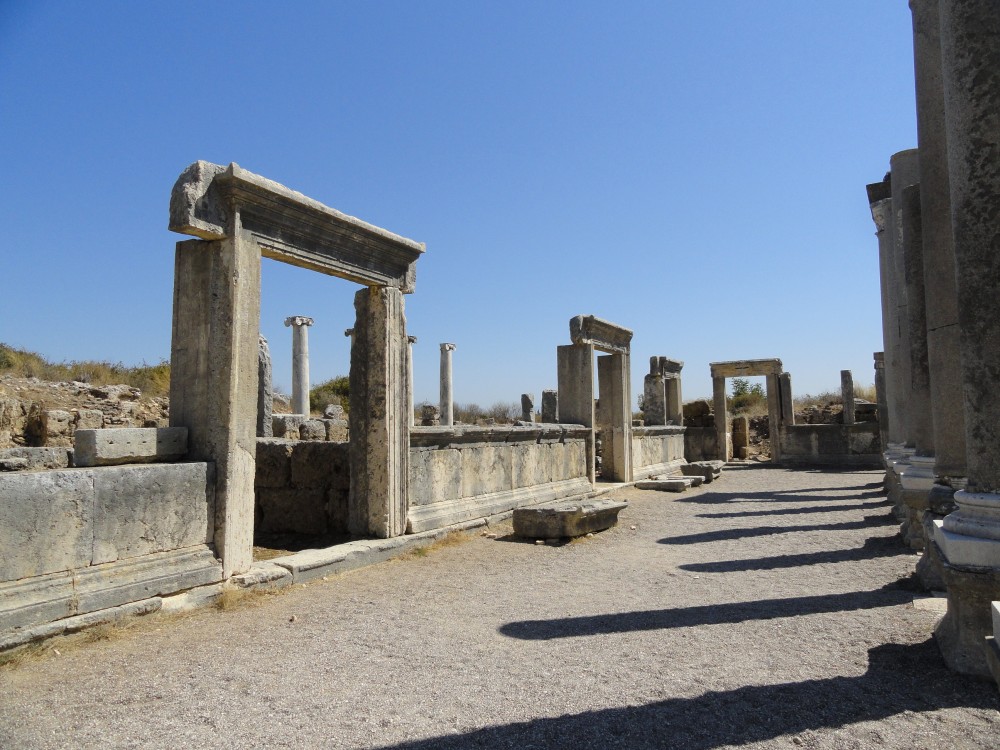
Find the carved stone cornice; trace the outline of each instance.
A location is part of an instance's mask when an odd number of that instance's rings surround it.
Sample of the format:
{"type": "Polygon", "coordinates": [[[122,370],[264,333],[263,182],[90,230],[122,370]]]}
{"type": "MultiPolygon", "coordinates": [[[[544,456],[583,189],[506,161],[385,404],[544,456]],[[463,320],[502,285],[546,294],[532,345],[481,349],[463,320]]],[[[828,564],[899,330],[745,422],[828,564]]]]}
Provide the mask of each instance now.
{"type": "Polygon", "coordinates": [[[598,350],[608,352],[619,352],[629,354],[633,331],[596,317],[592,315],[588,316],[579,315],[570,319],[570,338],[574,345],[592,344],[598,350]]]}
{"type": "Polygon", "coordinates": [[[177,180],[171,193],[169,230],[210,240],[234,237],[239,228],[251,233],[259,245],[263,256],[367,285],[399,288],[405,293],[412,293],[415,285],[415,262],[425,250],[424,245],[342,213],[280,184],[243,169],[233,162],[227,167],[199,160],[187,168],[177,180]]]}

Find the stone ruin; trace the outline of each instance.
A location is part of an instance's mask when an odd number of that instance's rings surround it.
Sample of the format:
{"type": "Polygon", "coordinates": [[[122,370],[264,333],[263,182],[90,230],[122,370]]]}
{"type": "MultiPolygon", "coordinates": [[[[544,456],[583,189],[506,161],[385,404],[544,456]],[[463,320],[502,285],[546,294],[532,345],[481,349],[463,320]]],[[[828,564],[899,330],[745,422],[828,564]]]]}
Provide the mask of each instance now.
{"type": "Polygon", "coordinates": [[[282,585],[389,555],[393,540],[544,503],[575,502],[577,528],[606,523],[614,509],[583,503],[600,481],[676,484],[678,475],[710,481],[741,442],[726,410],[725,378],[765,376],[773,461],[782,464],[865,466],[878,457],[906,542],[923,553],[915,573],[927,588],[947,590],[948,610],[934,633],[948,664],[958,672],[1000,678],[1000,459],[1000,303],[996,246],[1000,223],[1000,15],[988,0],[912,0],[919,147],[893,154],[886,178],[867,187],[878,239],[884,350],[874,354],[878,422],[855,419],[852,375],[842,372],[843,416],[839,424],[795,424],[790,377],[778,359],[713,362],[714,409],[681,407],[680,362],[655,356],[643,384],[646,420],[632,424],[630,384],[631,330],[590,315],[570,320],[570,344],[557,347],[558,389],[541,391],[542,422],[534,423],[534,398],[525,398],[521,424],[477,427],[454,424],[451,359],[455,344],[441,344],[441,402],[414,425],[411,354],[415,338],[407,335],[403,296],[415,291],[416,264],[425,246],[344,214],[244,169],[197,162],[181,174],[170,199],[170,229],[195,237],[176,244],[169,427],[110,427],[87,416],[48,415],[41,442],[72,442],[59,459],[30,452],[54,449],[21,447],[0,459],[0,650],[105,620],[176,606],[177,597],[207,601],[226,585],[282,585]],[[308,423],[307,317],[290,317],[299,352],[294,409],[304,421],[269,419],[257,386],[268,378],[266,347],[258,332],[261,256],[356,282],[348,430],[336,435],[308,423]],[[341,532],[356,541],[257,564],[252,557],[255,530],[284,523],[301,532],[341,532]],[[714,462],[694,463],[694,446],[703,455],[714,442],[714,462]]]}

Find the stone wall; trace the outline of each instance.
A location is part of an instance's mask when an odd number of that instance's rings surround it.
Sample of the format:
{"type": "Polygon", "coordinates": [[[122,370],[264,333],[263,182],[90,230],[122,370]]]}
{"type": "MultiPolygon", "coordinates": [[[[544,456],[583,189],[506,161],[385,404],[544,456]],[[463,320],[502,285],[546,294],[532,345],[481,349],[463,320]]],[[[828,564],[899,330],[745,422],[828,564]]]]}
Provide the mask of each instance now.
{"type": "Polygon", "coordinates": [[[261,533],[291,533],[321,536],[347,533],[348,502],[350,483],[348,442],[306,441],[265,438],[257,440],[255,491],[255,531],[261,533]]]}
{"type": "Polygon", "coordinates": [[[718,436],[714,426],[702,426],[686,426],[684,436],[684,456],[688,462],[708,460],[716,460],[719,454],[718,447],[718,436]]]}
{"type": "Polygon", "coordinates": [[[780,464],[785,465],[808,465],[880,468],[882,464],[878,422],[867,422],[850,425],[834,424],[805,424],[787,425],[780,430],[781,448],[780,464]]]}
{"type": "Polygon", "coordinates": [[[666,426],[654,426],[634,427],[632,431],[633,478],[637,480],[664,474],[670,474],[685,463],[685,428],[681,426],[670,425],[666,426]]]}
{"type": "Polygon", "coordinates": [[[207,463],[175,463],[18,472],[0,475],[0,633],[220,581],[222,572],[209,546],[212,538],[214,513],[214,465],[207,463]]]}
{"type": "Polygon", "coordinates": [[[592,490],[588,476],[591,430],[582,427],[540,424],[535,426],[459,427],[415,427],[411,432],[408,532],[412,533],[505,512],[524,505],[583,495],[592,490]]]}

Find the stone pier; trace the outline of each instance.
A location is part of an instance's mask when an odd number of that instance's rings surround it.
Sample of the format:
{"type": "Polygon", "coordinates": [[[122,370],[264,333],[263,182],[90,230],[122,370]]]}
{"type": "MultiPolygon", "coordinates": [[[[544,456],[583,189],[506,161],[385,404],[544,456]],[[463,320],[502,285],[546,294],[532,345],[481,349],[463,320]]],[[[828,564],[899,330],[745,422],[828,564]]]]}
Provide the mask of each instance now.
{"type": "Polygon", "coordinates": [[[410,427],[415,426],[414,391],[413,362],[413,346],[417,341],[417,337],[412,335],[407,335],[407,395],[408,423],[410,427]]]}
{"type": "Polygon", "coordinates": [[[934,633],[948,666],[958,671],[990,678],[986,660],[986,637],[992,635],[990,603],[1000,599],[1000,419],[1000,388],[996,387],[1000,365],[1000,299],[995,290],[1000,273],[1000,106],[1000,17],[995,0],[940,0],[942,64],[949,175],[965,417],[967,488],[954,494],[959,509],[935,524],[935,539],[944,560],[944,577],[948,592],[948,610],[934,633]]]}
{"type": "Polygon", "coordinates": [[[843,412],[843,423],[847,425],[855,423],[855,401],[853,376],[851,370],[842,370],[840,374],[841,376],[841,385],[843,412]]]}
{"type": "Polygon", "coordinates": [[[794,426],[795,422],[794,405],[791,380],[791,376],[789,372],[784,372],[779,375],[779,385],[781,409],[781,418],[785,426],[794,426]]]}
{"type": "Polygon", "coordinates": [[[284,326],[292,328],[293,334],[292,359],[292,413],[308,416],[311,412],[309,395],[310,389],[309,357],[308,350],[308,327],[312,326],[314,322],[312,318],[301,316],[292,316],[285,319],[284,326]]]}
{"type": "Polygon", "coordinates": [[[534,395],[525,393],[521,395],[521,399],[520,400],[522,413],[521,420],[525,422],[534,422],[534,395]]]}
{"type": "Polygon", "coordinates": [[[559,422],[558,397],[558,390],[543,390],[541,398],[542,422],[551,424],[559,422]]]}
{"type": "Polygon", "coordinates": [[[456,350],[456,345],[452,343],[440,343],[440,392],[439,403],[441,426],[454,426],[452,351],[456,350]]]}

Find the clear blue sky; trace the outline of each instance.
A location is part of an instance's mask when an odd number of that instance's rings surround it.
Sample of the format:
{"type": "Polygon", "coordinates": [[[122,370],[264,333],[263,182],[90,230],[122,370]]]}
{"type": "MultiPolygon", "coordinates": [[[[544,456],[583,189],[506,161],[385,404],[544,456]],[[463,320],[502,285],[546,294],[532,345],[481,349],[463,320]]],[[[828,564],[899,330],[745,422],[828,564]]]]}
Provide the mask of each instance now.
{"type": "MultiPolygon", "coordinates": [[[[877,251],[864,185],[882,179],[891,153],[915,146],[911,20],[904,0],[718,0],[603,3],[574,2],[72,2],[0,1],[0,213],[5,239],[0,262],[0,341],[55,358],[156,362],[169,356],[174,234],[166,230],[170,189],[182,169],[197,159],[241,165],[354,216],[427,244],[407,306],[409,332],[420,338],[415,348],[416,400],[437,399],[438,342],[454,341],[455,398],[487,404],[556,386],[556,346],[568,342],[568,318],[593,313],[633,329],[633,394],[638,395],[651,354],[684,360],[684,398],[710,395],[709,361],[780,357],[798,393],[839,388],[839,370],[852,369],[858,384],[873,382],[872,351],[882,350],[877,251]]],[[[270,339],[278,384],[290,386],[291,333],[281,323],[290,314],[314,316],[310,337],[313,382],[347,372],[355,285],[265,260],[261,330],[270,339]]]]}

